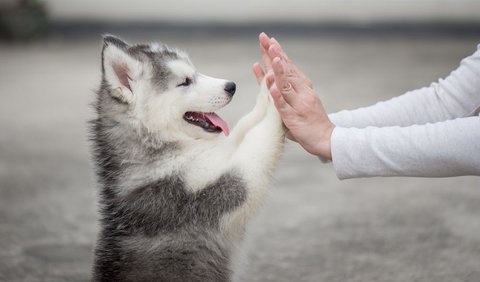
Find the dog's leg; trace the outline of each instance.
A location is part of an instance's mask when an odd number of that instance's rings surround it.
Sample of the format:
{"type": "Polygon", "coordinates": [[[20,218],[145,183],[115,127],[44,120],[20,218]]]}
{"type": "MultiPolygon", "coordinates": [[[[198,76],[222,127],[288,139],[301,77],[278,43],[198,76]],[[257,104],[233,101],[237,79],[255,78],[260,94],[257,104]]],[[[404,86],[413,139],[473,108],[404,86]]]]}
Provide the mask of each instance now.
{"type": "Polygon", "coordinates": [[[258,200],[261,202],[266,191],[266,187],[270,178],[283,150],[286,131],[280,116],[272,102],[270,102],[264,119],[256,126],[246,133],[244,140],[240,145],[234,157],[234,163],[238,168],[242,170],[242,174],[245,178],[249,186],[249,194],[253,197],[252,201],[258,200]]]}
{"type": "Polygon", "coordinates": [[[269,102],[269,95],[265,79],[261,82],[261,90],[259,95],[258,95],[256,103],[254,107],[249,113],[242,117],[234,128],[229,137],[229,138],[234,144],[238,146],[242,141],[248,131],[260,122],[265,116],[269,102]]]}
{"type": "MultiPolygon", "coordinates": [[[[250,130],[245,132],[245,136],[233,156],[232,164],[235,169],[239,170],[241,177],[245,180],[247,188],[247,198],[244,204],[224,219],[225,228],[228,234],[235,236],[242,234],[242,229],[246,222],[262,203],[267,193],[267,185],[283,149],[286,131],[282,121],[272,101],[269,101],[264,119],[250,130]]],[[[261,89],[260,95],[264,96],[271,100],[267,87],[261,89]]]]}

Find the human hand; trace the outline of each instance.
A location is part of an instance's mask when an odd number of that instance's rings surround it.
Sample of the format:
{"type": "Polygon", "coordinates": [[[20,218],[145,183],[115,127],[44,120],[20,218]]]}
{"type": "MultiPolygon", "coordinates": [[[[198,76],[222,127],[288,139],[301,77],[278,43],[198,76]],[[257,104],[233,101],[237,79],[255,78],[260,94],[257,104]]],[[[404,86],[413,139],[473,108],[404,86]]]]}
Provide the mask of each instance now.
{"type": "Polygon", "coordinates": [[[265,67],[265,72],[259,63],[255,62],[253,66],[253,70],[259,84],[260,84],[266,73],[270,72],[272,69],[272,58],[279,57],[283,59],[289,66],[291,73],[303,80],[303,83],[313,89],[313,85],[311,81],[293,62],[287,55],[283,50],[279,42],[274,38],[269,38],[266,34],[262,32],[259,36],[259,46],[263,62],[265,67]]]}
{"type": "Polygon", "coordinates": [[[261,81],[267,72],[267,84],[276,107],[280,114],[285,125],[289,131],[288,138],[297,142],[308,152],[328,160],[332,160],[330,139],[335,125],[330,121],[318,96],[315,95],[311,81],[308,77],[301,72],[295,64],[291,61],[283,50],[280,44],[274,38],[270,38],[263,32],[259,37],[261,54],[265,67],[265,72],[262,68],[259,63],[254,63],[253,70],[258,81],[261,81]]]}

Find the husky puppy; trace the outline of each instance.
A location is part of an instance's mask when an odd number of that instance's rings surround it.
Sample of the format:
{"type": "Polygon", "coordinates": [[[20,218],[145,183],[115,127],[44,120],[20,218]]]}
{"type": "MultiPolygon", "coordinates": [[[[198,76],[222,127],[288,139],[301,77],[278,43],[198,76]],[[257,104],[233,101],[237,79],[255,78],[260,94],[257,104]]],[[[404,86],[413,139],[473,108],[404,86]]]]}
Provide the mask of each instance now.
{"type": "Polygon", "coordinates": [[[246,222],[261,204],[267,192],[267,184],[283,148],[285,132],[282,122],[272,103],[264,81],[253,111],[242,118],[230,134],[227,123],[214,112],[230,102],[235,92],[235,83],[226,80],[209,77],[198,72],[185,53],[159,43],[130,45],[115,36],[107,35],[104,39],[102,54],[102,78],[95,105],[97,116],[92,122],[93,153],[99,182],[99,199],[101,218],[100,232],[96,247],[93,274],[93,281],[231,281],[233,272],[233,256],[242,239],[246,222]]]}

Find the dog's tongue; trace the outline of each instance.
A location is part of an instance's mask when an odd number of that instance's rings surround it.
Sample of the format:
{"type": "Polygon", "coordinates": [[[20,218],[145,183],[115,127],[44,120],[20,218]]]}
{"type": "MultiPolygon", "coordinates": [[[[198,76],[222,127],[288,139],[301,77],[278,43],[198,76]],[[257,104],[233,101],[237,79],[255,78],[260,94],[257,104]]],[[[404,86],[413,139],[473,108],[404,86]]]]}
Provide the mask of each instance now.
{"type": "Polygon", "coordinates": [[[214,113],[204,113],[204,114],[209,120],[212,124],[222,129],[223,133],[227,136],[229,135],[229,128],[226,122],[216,114],[214,113]]]}

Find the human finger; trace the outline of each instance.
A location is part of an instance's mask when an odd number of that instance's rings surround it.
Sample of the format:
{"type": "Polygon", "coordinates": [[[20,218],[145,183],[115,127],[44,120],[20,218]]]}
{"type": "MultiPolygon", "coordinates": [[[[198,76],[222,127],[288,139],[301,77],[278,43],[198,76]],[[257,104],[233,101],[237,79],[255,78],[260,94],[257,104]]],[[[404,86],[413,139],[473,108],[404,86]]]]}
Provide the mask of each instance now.
{"type": "Polygon", "coordinates": [[[308,97],[312,90],[307,86],[305,84],[303,80],[295,76],[287,74],[285,63],[278,57],[274,59],[273,70],[275,81],[285,101],[296,111],[301,111],[304,109],[305,99],[308,97]]]}
{"type": "Polygon", "coordinates": [[[294,96],[294,90],[289,80],[287,71],[284,64],[280,58],[276,57],[273,61],[272,68],[275,79],[275,83],[277,87],[288,103],[291,98],[287,96],[294,96]]]}
{"type": "Polygon", "coordinates": [[[283,121],[293,110],[293,109],[285,100],[282,94],[278,88],[276,84],[273,83],[269,89],[271,96],[275,106],[280,114],[283,121]]]}
{"type": "Polygon", "coordinates": [[[268,73],[271,69],[272,64],[272,60],[268,54],[268,52],[261,43],[259,46],[263,63],[264,63],[266,73],[267,71],[268,73]]]}
{"type": "Polygon", "coordinates": [[[280,57],[287,62],[291,61],[290,60],[288,56],[284,50],[282,46],[276,39],[272,37],[270,41],[269,49],[268,49],[271,54],[268,54],[272,57],[280,57]]]}
{"type": "Polygon", "coordinates": [[[271,42],[270,38],[265,32],[261,32],[263,33],[260,33],[258,38],[259,38],[260,45],[263,46],[264,49],[267,50],[269,49],[271,42]]]}
{"type": "Polygon", "coordinates": [[[273,37],[269,38],[263,31],[259,36],[260,46],[261,44],[262,57],[267,69],[267,73],[271,68],[272,60],[276,57],[282,58],[289,66],[290,72],[294,73],[298,76],[305,80],[305,83],[311,88],[313,88],[311,80],[305,75],[300,70],[293,62],[289,57],[284,50],[282,46],[277,39],[273,37]]]}
{"type": "Polygon", "coordinates": [[[276,39],[272,38],[273,43],[271,44],[269,49],[268,50],[269,56],[270,58],[279,57],[283,59],[286,63],[288,65],[289,71],[289,72],[302,79],[303,79],[305,84],[309,87],[313,89],[313,85],[311,81],[296,65],[288,56],[276,39]]]}
{"type": "Polygon", "coordinates": [[[267,76],[266,79],[266,84],[268,89],[270,89],[274,83],[275,81],[275,79],[273,73],[270,73],[265,76],[267,76]]]}
{"type": "Polygon", "coordinates": [[[284,51],[283,47],[278,41],[276,38],[272,37],[271,40],[271,45],[274,48],[270,47],[272,54],[270,54],[271,57],[275,57],[277,56],[282,58],[289,66],[291,71],[296,73],[300,76],[308,79],[303,73],[289,57],[285,51],[284,51]]]}
{"type": "Polygon", "coordinates": [[[258,62],[255,62],[252,67],[254,74],[257,80],[258,84],[261,84],[262,81],[265,76],[265,73],[261,66],[258,62]]]}
{"type": "Polygon", "coordinates": [[[263,32],[259,34],[259,46],[261,53],[262,59],[266,69],[266,72],[270,71],[271,67],[272,59],[268,54],[268,50],[270,46],[270,39],[266,33],[264,32],[263,32]]]}
{"type": "Polygon", "coordinates": [[[282,59],[286,64],[288,66],[289,72],[303,78],[304,77],[305,77],[303,74],[294,63],[293,61],[289,59],[287,55],[283,50],[281,46],[276,43],[272,44],[271,44],[269,50],[268,48],[269,57],[272,58],[278,57],[282,59]]]}

